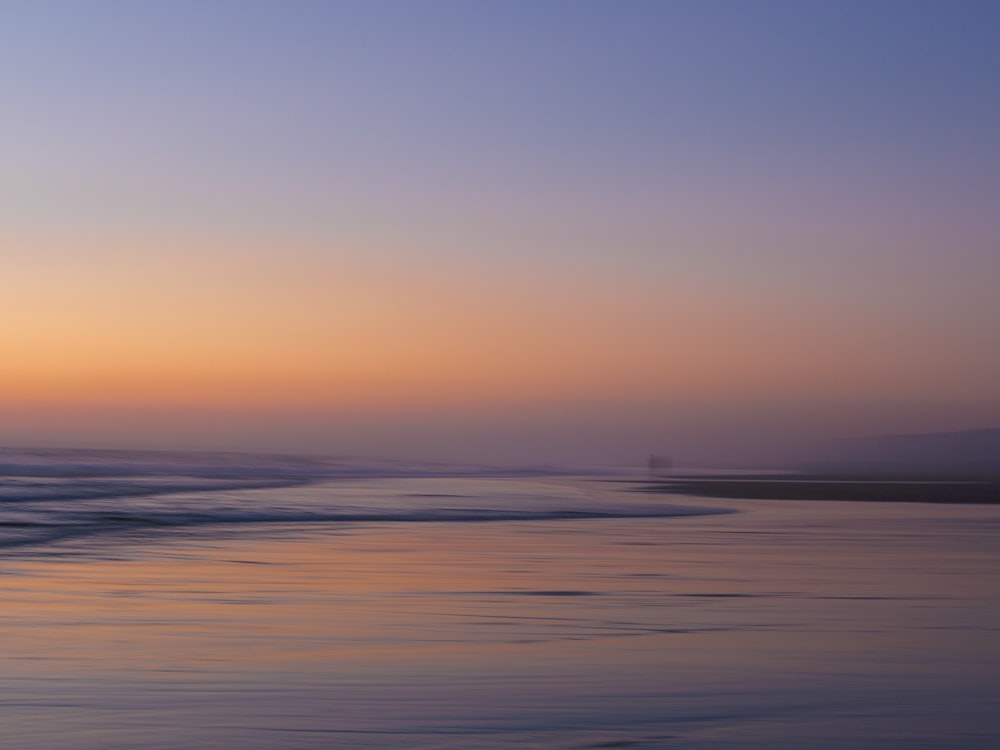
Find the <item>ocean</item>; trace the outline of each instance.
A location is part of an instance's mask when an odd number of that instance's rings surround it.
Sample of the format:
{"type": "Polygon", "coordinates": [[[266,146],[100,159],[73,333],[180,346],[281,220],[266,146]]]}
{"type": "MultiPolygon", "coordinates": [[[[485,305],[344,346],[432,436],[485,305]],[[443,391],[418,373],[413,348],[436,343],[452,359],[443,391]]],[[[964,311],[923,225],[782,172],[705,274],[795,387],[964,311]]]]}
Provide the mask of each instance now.
{"type": "Polygon", "coordinates": [[[601,748],[788,750],[990,749],[1000,742],[1000,506],[728,500],[636,492],[642,476],[541,466],[515,468],[349,458],[211,453],[2,449],[0,453],[0,661],[0,744],[19,750],[221,750],[601,748]]]}

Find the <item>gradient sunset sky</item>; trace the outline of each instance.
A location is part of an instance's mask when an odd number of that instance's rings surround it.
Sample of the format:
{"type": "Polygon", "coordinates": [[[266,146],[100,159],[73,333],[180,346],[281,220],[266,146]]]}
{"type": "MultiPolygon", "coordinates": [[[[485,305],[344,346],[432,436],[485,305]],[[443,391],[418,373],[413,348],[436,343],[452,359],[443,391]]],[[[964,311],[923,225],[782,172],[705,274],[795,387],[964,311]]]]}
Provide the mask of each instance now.
{"type": "Polygon", "coordinates": [[[999,426],[1000,417],[1000,2],[961,0],[7,0],[0,9],[3,119],[0,308],[0,442],[25,445],[222,448],[507,461],[618,462],[662,451],[689,462],[752,457],[774,444],[838,436],[999,426]]]}

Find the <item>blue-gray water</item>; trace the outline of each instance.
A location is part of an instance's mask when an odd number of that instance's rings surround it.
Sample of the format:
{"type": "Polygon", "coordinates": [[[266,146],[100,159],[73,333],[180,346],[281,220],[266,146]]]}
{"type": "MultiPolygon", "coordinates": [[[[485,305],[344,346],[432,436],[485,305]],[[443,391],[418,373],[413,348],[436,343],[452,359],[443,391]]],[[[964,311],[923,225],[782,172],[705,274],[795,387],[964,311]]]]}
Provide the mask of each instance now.
{"type": "Polygon", "coordinates": [[[991,750],[1000,744],[1000,508],[941,505],[700,500],[635,493],[609,478],[547,477],[543,468],[500,474],[487,468],[270,457],[7,451],[0,459],[0,529],[3,535],[0,742],[22,750],[312,750],[320,748],[638,748],[788,750],[935,748],[991,750]]]}

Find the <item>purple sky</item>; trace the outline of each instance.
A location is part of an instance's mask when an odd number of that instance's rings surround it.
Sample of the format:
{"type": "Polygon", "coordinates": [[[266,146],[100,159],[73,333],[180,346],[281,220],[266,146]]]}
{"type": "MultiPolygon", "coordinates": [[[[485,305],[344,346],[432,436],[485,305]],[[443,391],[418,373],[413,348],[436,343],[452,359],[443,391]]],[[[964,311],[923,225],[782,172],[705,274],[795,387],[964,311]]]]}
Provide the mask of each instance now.
{"type": "Polygon", "coordinates": [[[767,454],[773,445],[839,435],[974,428],[1000,425],[1000,219],[996,210],[1000,172],[1000,4],[965,0],[519,1],[10,0],[0,10],[5,145],[0,180],[4,196],[0,406],[0,440],[9,443],[221,447],[513,460],[624,461],[654,450],[697,461],[767,454]]]}

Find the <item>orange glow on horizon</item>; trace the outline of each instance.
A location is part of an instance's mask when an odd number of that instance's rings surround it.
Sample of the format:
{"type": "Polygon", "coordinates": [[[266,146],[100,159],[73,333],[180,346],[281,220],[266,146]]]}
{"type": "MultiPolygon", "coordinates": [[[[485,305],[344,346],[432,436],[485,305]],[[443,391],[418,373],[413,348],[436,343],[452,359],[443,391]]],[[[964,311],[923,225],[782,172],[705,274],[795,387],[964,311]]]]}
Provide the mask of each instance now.
{"type": "Polygon", "coordinates": [[[769,288],[747,291],[733,287],[687,284],[682,274],[669,284],[637,278],[631,269],[566,268],[540,261],[530,275],[496,263],[387,263],[383,248],[364,246],[331,250],[306,239],[279,252],[274,241],[106,238],[17,238],[27,260],[11,266],[0,285],[10,317],[0,336],[5,363],[0,372],[0,404],[160,406],[211,408],[348,408],[380,413],[392,410],[579,401],[641,403],[763,399],[785,396],[826,399],[862,394],[917,395],[930,384],[936,389],[949,364],[929,361],[920,341],[869,328],[864,312],[799,303],[799,316],[788,316],[789,303],[769,288]]]}

